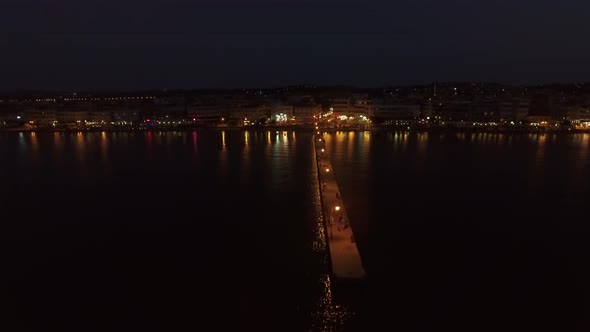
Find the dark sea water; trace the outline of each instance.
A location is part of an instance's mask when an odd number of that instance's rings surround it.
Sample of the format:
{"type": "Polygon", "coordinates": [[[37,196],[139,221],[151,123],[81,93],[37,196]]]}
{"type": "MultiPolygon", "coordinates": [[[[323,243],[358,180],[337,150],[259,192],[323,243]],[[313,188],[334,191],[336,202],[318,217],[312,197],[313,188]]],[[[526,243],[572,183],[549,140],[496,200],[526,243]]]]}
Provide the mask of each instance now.
{"type": "Polygon", "coordinates": [[[311,132],[227,131],[124,133],[0,133],[0,222],[2,331],[146,331],[230,330],[299,331],[317,330],[484,331],[518,330],[589,331],[590,231],[590,135],[525,135],[376,132],[343,132],[324,136],[369,279],[361,296],[344,305],[332,301],[311,132]]]}
{"type": "Polygon", "coordinates": [[[359,313],[360,326],[388,326],[405,331],[539,331],[590,331],[590,216],[590,135],[525,134],[517,135],[493,134],[379,132],[373,133],[341,132],[326,137],[326,144],[333,157],[333,164],[366,269],[371,281],[359,313]]]}
{"type": "Polygon", "coordinates": [[[140,331],[149,330],[173,331],[204,330],[300,330],[339,326],[335,316],[339,312],[331,307],[320,205],[311,133],[280,132],[204,131],[173,133],[0,133],[0,195],[2,259],[2,302],[7,307],[0,324],[10,325],[10,330],[140,331]]]}

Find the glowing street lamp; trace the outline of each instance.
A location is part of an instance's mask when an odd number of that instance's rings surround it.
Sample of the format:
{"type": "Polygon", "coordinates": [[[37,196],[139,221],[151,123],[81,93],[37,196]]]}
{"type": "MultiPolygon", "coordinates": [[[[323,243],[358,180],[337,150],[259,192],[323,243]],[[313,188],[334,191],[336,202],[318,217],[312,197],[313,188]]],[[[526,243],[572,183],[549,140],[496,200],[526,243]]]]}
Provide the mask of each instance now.
{"type": "MultiPolygon", "coordinates": [[[[333,229],[334,219],[335,221],[334,215],[331,215],[330,218],[330,237],[332,240],[333,236],[333,229]]],[[[335,212],[338,212],[340,210],[340,206],[339,205],[335,205],[334,208],[335,212]]]]}

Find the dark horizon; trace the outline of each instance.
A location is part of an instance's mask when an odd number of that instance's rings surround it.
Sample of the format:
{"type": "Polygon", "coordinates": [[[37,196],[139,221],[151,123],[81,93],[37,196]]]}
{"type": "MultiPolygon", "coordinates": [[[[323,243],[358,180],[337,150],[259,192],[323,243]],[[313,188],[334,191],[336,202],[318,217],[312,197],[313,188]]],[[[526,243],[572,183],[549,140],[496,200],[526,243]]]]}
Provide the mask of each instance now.
{"type": "Polygon", "coordinates": [[[0,91],[53,89],[64,90],[114,90],[181,88],[282,86],[290,83],[313,82],[318,85],[390,86],[421,84],[434,81],[492,81],[523,85],[584,81],[590,78],[589,46],[583,42],[590,31],[586,18],[590,10],[590,3],[581,0],[547,1],[522,0],[518,2],[483,0],[476,3],[461,0],[449,2],[429,0],[391,2],[382,0],[358,1],[319,0],[315,1],[269,0],[238,1],[228,0],[193,2],[182,0],[117,1],[29,0],[8,0],[0,4],[2,34],[5,44],[2,57],[3,70],[0,91]]]}
{"type": "Polygon", "coordinates": [[[399,88],[403,89],[412,88],[426,88],[435,84],[446,85],[451,85],[455,84],[460,85],[474,84],[484,86],[499,86],[517,88],[538,88],[562,86],[590,86],[590,80],[588,81],[566,82],[549,82],[529,85],[525,84],[513,84],[489,81],[438,81],[416,84],[384,85],[380,86],[366,86],[341,84],[325,85],[319,85],[310,83],[306,84],[290,84],[273,86],[229,87],[184,87],[162,88],[140,88],[118,89],[17,89],[9,90],[11,89],[0,90],[0,94],[7,95],[24,95],[37,93],[46,94],[75,93],[102,94],[115,93],[136,93],[149,92],[153,93],[170,92],[228,91],[251,90],[301,89],[315,89],[319,90],[340,89],[367,90],[373,90],[399,88]]]}

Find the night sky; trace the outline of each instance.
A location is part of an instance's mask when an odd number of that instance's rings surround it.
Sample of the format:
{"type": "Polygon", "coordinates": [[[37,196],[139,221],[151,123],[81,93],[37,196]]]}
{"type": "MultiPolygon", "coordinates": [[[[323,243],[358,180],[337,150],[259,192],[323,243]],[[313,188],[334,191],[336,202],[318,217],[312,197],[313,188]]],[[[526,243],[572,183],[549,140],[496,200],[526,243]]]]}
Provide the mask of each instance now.
{"type": "Polygon", "coordinates": [[[33,89],[119,89],[237,87],[267,87],[297,84],[377,86],[425,83],[436,81],[492,81],[517,84],[588,81],[590,77],[590,0],[412,0],[316,1],[270,0],[0,0],[0,28],[3,46],[0,53],[0,90],[33,89]]]}

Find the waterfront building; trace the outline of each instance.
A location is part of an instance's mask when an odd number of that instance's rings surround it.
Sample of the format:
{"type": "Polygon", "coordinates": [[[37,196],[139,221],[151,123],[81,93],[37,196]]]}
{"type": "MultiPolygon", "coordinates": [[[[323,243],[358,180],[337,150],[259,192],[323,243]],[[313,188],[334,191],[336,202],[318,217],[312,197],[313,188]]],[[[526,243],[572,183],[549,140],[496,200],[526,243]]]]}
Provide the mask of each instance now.
{"type": "Polygon", "coordinates": [[[435,105],[435,109],[436,117],[442,125],[452,123],[473,121],[472,108],[472,100],[469,98],[453,98],[453,99],[442,101],[435,105]]]}
{"type": "Polygon", "coordinates": [[[343,116],[350,117],[358,117],[362,116],[367,117],[369,116],[369,112],[370,106],[372,102],[366,95],[362,94],[353,95],[351,98],[334,98],[330,100],[330,110],[334,112],[335,117],[343,116]]]}
{"type": "Polygon", "coordinates": [[[127,126],[136,124],[143,119],[143,112],[142,108],[138,107],[132,107],[121,105],[115,105],[113,106],[103,106],[101,111],[108,112],[111,114],[112,121],[115,126],[127,126]]]}
{"type": "Polygon", "coordinates": [[[498,101],[498,114],[499,112],[501,122],[508,122],[506,123],[514,122],[516,123],[521,121],[526,118],[529,114],[530,106],[530,99],[523,97],[517,98],[511,98],[498,101]]]}
{"type": "Polygon", "coordinates": [[[321,105],[306,104],[304,105],[293,105],[293,114],[295,118],[295,123],[302,125],[313,125],[317,119],[322,110],[321,105]]]}
{"type": "Polygon", "coordinates": [[[57,110],[55,105],[36,105],[31,107],[30,107],[25,110],[25,120],[30,124],[38,128],[47,127],[54,127],[57,122],[57,110]]]}
{"type": "Polygon", "coordinates": [[[10,105],[0,105],[0,128],[8,128],[17,126],[22,125],[25,121],[25,114],[21,108],[10,105]]]}
{"type": "Polygon", "coordinates": [[[407,120],[416,121],[419,119],[421,112],[421,107],[419,103],[408,101],[402,101],[394,99],[384,98],[380,98],[376,99],[373,99],[371,107],[369,109],[368,114],[372,121],[379,123],[389,120],[407,120]]]}
{"type": "Polygon", "coordinates": [[[280,124],[291,124],[295,123],[294,112],[294,107],[291,105],[287,105],[279,103],[274,103],[270,105],[270,122],[280,124]]]}
{"type": "Polygon", "coordinates": [[[187,114],[188,120],[196,124],[207,124],[214,125],[223,124],[227,116],[227,109],[225,105],[213,103],[209,102],[210,103],[205,103],[193,104],[188,107],[187,114]]]}
{"type": "Polygon", "coordinates": [[[270,108],[267,104],[256,104],[254,105],[241,105],[231,106],[229,110],[228,119],[229,124],[234,125],[244,126],[256,124],[261,124],[266,123],[269,116],[270,108]]]}
{"type": "Polygon", "coordinates": [[[69,103],[63,104],[58,106],[56,110],[56,119],[57,123],[56,126],[63,128],[83,127],[86,123],[91,121],[90,116],[91,112],[96,109],[96,105],[91,103],[83,102],[78,102],[74,103],[69,103]]]}

